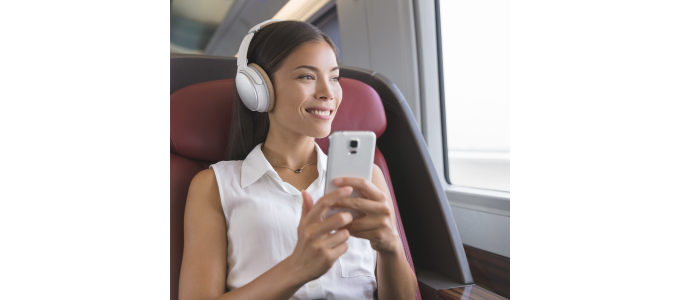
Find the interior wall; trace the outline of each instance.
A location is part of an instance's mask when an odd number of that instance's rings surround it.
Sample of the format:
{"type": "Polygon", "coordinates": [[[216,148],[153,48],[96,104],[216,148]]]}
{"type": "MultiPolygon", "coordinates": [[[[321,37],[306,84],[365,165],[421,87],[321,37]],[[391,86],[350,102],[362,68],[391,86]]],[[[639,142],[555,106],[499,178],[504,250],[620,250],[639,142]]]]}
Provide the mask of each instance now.
{"type": "Polygon", "coordinates": [[[379,72],[390,79],[404,95],[420,129],[421,127],[421,113],[416,44],[415,23],[413,19],[413,5],[411,1],[399,0],[337,0],[338,19],[344,56],[342,60],[343,65],[362,68],[379,72]]]}
{"type": "Polygon", "coordinates": [[[464,244],[503,256],[510,257],[510,217],[462,208],[451,205],[451,209],[461,238],[464,244]]]}
{"type": "Polygon", "coordinates": [[[324,32],[333,42],[338,49],[339,65],[343,65],[342,62],[343,56],[342,47],[342,43],[340,35],[340,30],[339,26],[337,13],[337,9],[335,7],[330,10],[321,16],[316,20],[311,24],[313,24],[324,32]]]}

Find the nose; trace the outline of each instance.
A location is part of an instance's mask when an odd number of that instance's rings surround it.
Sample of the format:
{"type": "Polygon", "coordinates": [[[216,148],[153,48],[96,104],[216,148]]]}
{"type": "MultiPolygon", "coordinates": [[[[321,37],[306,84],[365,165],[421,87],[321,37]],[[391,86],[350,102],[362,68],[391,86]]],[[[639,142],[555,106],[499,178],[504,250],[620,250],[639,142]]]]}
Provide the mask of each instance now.
{"type": "Polygon", "coordinates": [[[316,97],[320,100],[332,100],[334,99],[334,95],[329,82],[325,81],[319,81],[316,86],[316,97]]]}

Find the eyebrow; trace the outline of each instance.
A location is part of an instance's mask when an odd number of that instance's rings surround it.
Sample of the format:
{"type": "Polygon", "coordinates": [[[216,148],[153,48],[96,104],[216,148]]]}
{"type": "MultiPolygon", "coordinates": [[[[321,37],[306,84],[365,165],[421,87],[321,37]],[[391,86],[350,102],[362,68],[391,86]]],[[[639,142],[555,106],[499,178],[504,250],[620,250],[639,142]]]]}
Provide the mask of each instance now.
{"type": "MultiPolygon", "coordinates": [[[[294,70],[302,68],[307,68],[317,72],[319,71],[319,69],[313,66],[303,65],[296,67],[294,70]]],[[[329,71],[334,71],[339,69],[339,67],[337,66],[333,68],[329,71]]]]}

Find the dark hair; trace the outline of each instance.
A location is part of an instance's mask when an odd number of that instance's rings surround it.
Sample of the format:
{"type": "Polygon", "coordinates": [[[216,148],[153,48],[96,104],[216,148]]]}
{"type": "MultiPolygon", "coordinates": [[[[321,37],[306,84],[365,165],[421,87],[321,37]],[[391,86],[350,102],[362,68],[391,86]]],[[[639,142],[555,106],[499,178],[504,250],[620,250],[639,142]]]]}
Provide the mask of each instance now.
{"type": "MultiPolygon", "coordinates": [[[[337,59],[338,51],[332,40],[316,27],[308,23],[299,21],[284,21],[267,25],[254,35],[249,46],[247,55],[248,63],[256,63],[265,71],[274,85],[273,73],[278,69],[283,61],[300,46],[309,43],[327,42],[335,53],[337,59]]],[[[225,160],[242,160],[260,143],[264,142],[267,136],[269,128],[269,117],[267,112],[262,113],[249,110],[242,102],[237,91],[234,91],[234,102],[225,160]]]]}

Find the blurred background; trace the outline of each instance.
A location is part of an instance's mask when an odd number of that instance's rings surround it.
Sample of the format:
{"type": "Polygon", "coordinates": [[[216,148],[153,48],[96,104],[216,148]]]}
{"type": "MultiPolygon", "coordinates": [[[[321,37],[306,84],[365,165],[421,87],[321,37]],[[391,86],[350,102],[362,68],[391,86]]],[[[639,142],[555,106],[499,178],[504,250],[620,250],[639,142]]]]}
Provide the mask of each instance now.
{"type": "MultiPolygon", "coordinates": [[[[423,75],[418,65],[417,41],[420,37],[415,27],[421,12],[415,11],[421,4],[414,1],[299,0],[171,0],[170,27],[170,53],[198,54],[220,56],[236,56],[241,40],[252,26],[265,20],[275,18],[308,22],[319,28],[331,38],[340,50],[340,65],[359,67],[377,71],[389,77],[399,88],[407,99],[419,124],[427,122],[425,108],[431,102],[421,101],[418,83],[423,75]],[[398,21],[391,24],[372,15],[384,10],[393,10],[386,14],[386,18],[395,17],[398,21]],[[413,9],[414,19],[401,22],[401,10],[413,9]],[[374,27],[383,26],[381,35],[366,34],[374,27]],[[396,43],[383,43],[377,39],[394,39],[396,43]],[[344,58],[344,52],[361,53],[344,58]],[[382,63],[384,53],[390,63],[382,63]],[[411,47],[413,51],[406,51],[405,46],[411,47]],[[392,52],[399,57],[392,59],[392,52]]],[[[440,123],[446,137],[445,180],[452,185],[499,191],[510,191],[509,70],[509,29],[508,1],[435,1],[439,11],[435,11],[440,32],[439,46],[442,63],[441,77],[443,81],[444,115],[441,120],[429,120],[440,123]]]]}

